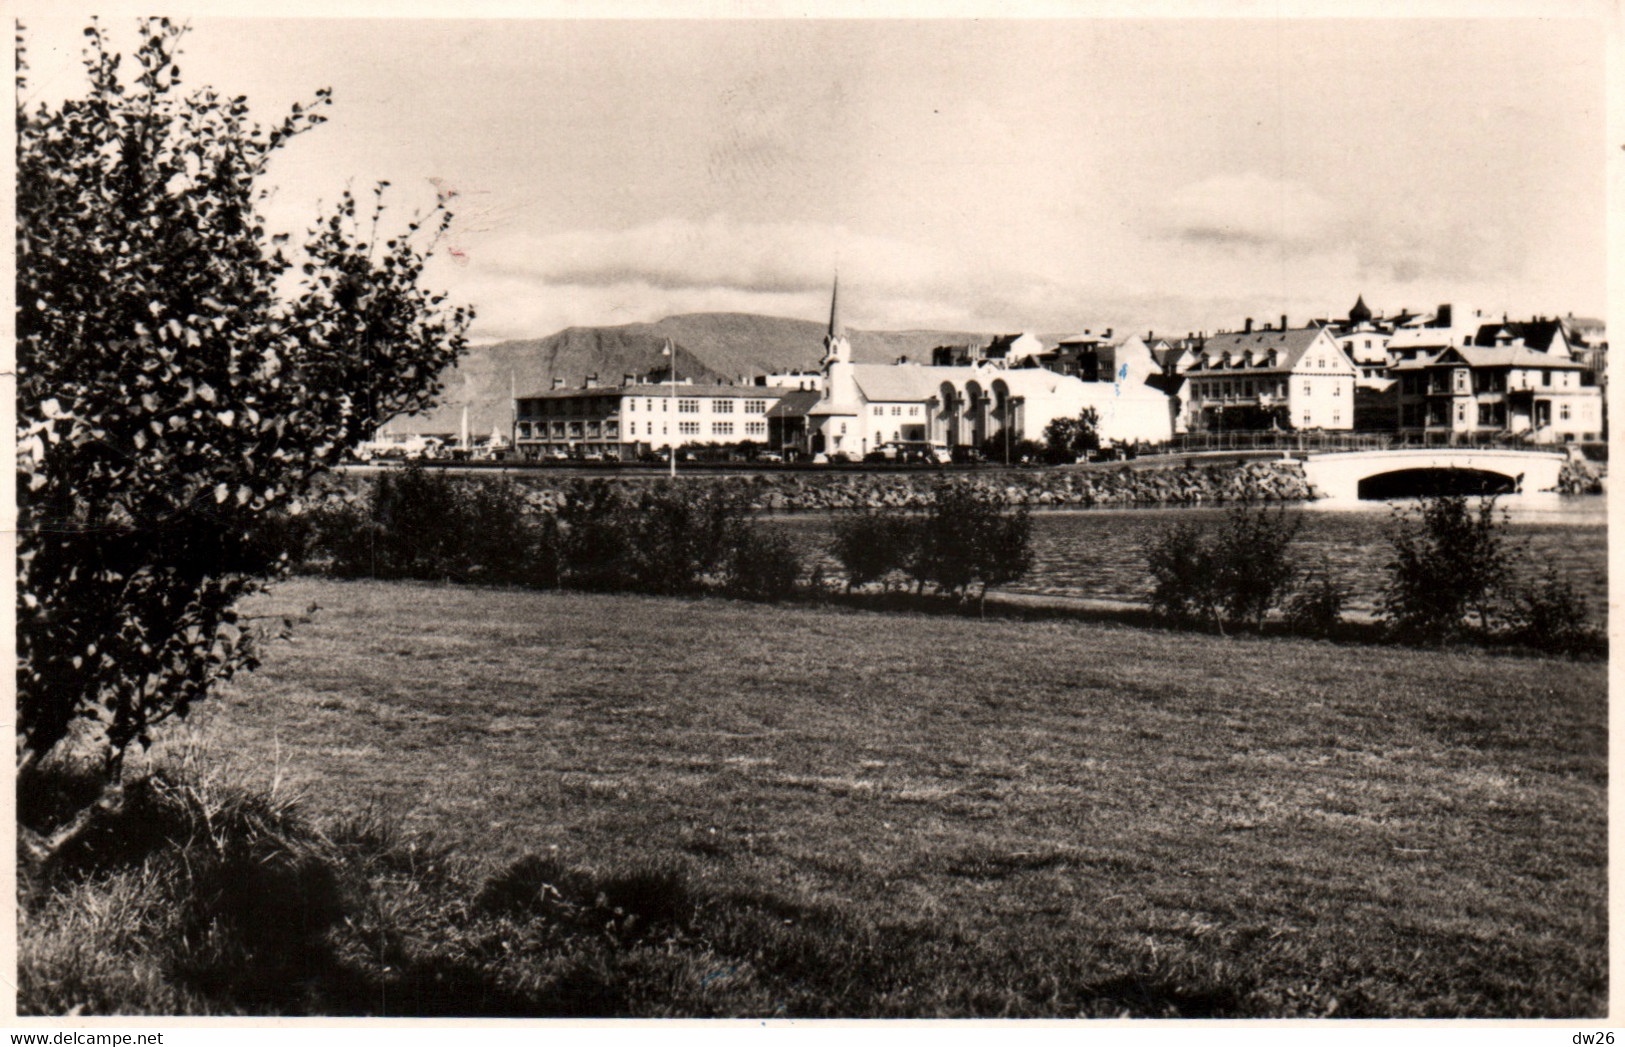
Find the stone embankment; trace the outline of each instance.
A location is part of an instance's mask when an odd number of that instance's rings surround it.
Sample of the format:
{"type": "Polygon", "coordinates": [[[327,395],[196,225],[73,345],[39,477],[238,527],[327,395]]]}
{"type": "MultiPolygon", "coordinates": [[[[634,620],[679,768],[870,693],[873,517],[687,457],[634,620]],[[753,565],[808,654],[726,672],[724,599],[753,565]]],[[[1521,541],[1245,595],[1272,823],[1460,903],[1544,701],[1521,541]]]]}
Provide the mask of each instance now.
{"type": "MultiPolygon", "coordinates": [[[[1118,506],[1223,504],[1246,500],[1293,501],[1311,497],[1300,462],[1273,460],[1223,465],[1155,468],[1142,465],[1085,469],[1028,469],[943,473],[792,472],[713,476],[691,474],[680,482],[743,487],[749,492],[753,508],[770,511],[818,511],[875,508],[922,508],[930,502],[933,489],[941,483],[964,483],[992,491],[1001,491],[1015,503],[1036,507],[1114,507],[1118,506]]],[[[528,490],[532,504],[546,512],[558,508],[571,488],[582,483],[653,483],[662,478],[642,476],[590,481],[563,477],[525,476],[517,481],[528,490]]]]}
{"type": "Polygon", "coordinates": [[[1564,464],[1560,472],[1556,490],[1563,494],[1597,494],[1603,491],[1603,479],[1606,469],[1605,463],[1595,463],[1577,455],[1571,457],[1564,464]]]}

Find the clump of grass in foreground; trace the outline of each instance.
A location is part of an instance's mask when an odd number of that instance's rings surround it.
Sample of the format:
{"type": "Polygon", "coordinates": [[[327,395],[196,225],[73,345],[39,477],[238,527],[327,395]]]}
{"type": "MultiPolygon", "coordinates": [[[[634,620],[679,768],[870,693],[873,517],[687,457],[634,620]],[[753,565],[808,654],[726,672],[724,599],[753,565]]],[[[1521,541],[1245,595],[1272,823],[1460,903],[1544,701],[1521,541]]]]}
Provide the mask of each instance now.
{"type": "MultiPolygon", "coordinates": [[[[22,888],[19,1009],[24,1013],[352,1014],[441,1016],[990,1015],[1220,1015],[1328,1013],[1328,997],[1307,986],[1296,1000],[1283,1000],[1278,986],[1262,996],[1243,952],[1231,950],[1214,957],[1059,940],[1041,946],[974,939],[952,924],[889,924],[764,893],[718,888],[677,863],[602,872],[533,854],[496,870],[486,869],[372,811],[326,828],[307,823],[295,802],[242,789],[204,785],[183,774],[160,770],[129,784],[126,805],[22,888]]],[[[45,830],[81,771],[60,762],[25,784],[22,818],[45,830]]]]}

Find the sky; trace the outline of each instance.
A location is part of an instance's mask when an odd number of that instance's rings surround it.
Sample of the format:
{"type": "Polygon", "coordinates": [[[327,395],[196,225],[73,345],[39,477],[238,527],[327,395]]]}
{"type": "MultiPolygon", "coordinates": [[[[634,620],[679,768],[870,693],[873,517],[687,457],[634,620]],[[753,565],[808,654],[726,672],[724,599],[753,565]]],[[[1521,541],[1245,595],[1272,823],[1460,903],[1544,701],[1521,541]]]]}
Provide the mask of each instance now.
{"type": "MultiPolygon", "coordinates": [[[[263,19],[193,16],[181,64],[186,82],[246,96],[266,124],[323,86],[334,89],[329,124],[291,142],[267,174],[271,223],[297,233],[343,190],[390,181],[388,217],[401,222],[444,195],[458,216],[425,281],[477,306],[476,341],[541,337],[568,326],[620,324],[712,309],[823,319],[837,269],[846,322],[861,329],[1212,331],[1263,321],[1344,315],[1358,294],[1377,312],[1429,309],[1441,302],[1513,315],[1606,315],[1606,35],[1593,18],[1328,18],[718,19],[263,19]]],[[[80,90],[81,21],[27,17],[31,100],[51,100],[80,90]]],[[[128,41],[132,19],[107,22],[128,41]]]]}

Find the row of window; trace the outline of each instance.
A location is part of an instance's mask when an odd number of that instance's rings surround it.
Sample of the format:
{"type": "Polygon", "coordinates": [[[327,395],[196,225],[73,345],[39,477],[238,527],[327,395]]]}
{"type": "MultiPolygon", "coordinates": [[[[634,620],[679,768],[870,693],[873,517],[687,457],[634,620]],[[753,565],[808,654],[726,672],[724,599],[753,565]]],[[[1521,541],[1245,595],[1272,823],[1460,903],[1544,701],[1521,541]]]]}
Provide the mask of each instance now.
{"type": "MultiPolygon", "coordinates": [[[[1447,405],[1440,403],[1404,405],[1401,411],[1401,424],[1406,427],[1423,426],[1441,427],[1447,424],[1447,405]]],[[[1482,428],[1505,428],[1508,421],[1507,406],[1504,401],[1477,404],[1477,425],[1482,428]]],[[[1459,402],[1455,405],[1454,415],[1456,426],[1464,426],[1468,420],[1467,404],[1459,402]]],[[[1573,416],[1570,403],[1558,403],[1558,420],[1564,422],[1571,421],[1573,416]]]]}
{"type": "MultiPolygon", "coordinates": [[[[886,414],[886,405],[876,404],[873,408],[873,415],[880,418],[886,414]]],[[[909,405],[907,414],[911,417],[918,417],[920,413],[920,405],[909,405]]],[[[894,405],[890,406],[890,414],[894,417],[902,417],[902,405],[894,405]]]]}
{"type": "MultiPolygon", "coordinates": [[[[1249,398],[1256,395],[1285,396],[1287,391],[1286,382],[1282,381],[1225,380],[1221,381],[1192,383],[1194,398],[1221,398],[1234,397],[1249,398]]],[[[1305,380],[1302,385],[1302,394],[1309,397],[1313,393],[1311,381],[1305,380]]],[[[1343,382],[1335,382],[1332,386],[1332,397],[1341,397],[1343,382]]]]}
{"type": "MultiPolygon", "coordinates": [[[[1401,380],[1401,393],[1408,395],[1417,395],[1425,392],[1433,395],[1496,392],[1506,391],[1509,385],[1515,389],[1531,389],[1535,384],[1529,371],[1521,371],[1514,375],[1505,370],[1481,370],[1469,372],[1468,368],[1454,368],[1447,374],[1438,371],[1404,374],[1401,380]]],[[[1544,368],[1540,373],[1539,386],[1550,389],[1554,384],[1552,371],[1544,368]]],[[[1572,387],[1571,372],[1561,372],[1557,383],[1564,388],[1572,387]]]]}
{"type": "MultiPolygon", "coordinates": [[[[521,421],[518,426],[520,439],[546,439],[619,438],[619,425],[615,422],[573,422],[533,423],[521,421]]],[[[768,424],[764,421],[751,421],[740,423],[716,421],[710,424],[710,435],[728,437],[736,435],[736,431],[748,437],[766,437],[768,424]]],[[[640,434],[640,422],[632,421],[627,424],[627,435],[634,438],[640,436],[651,437],[655,435],[656,422],[643,422],[640,434]]],[[[679,435],[700,435],[702,426],[699,421],[679,421],[678,428],[679,435]]],[[[667,435],[667,426],[661,423],[659,435],[667,435]]]]}
{"type": "MultiPolygon", "coordinates": [[[[612,413],[618,409],[618,402],[612,399],[587,401],[573,400],[539,400],[526,403],[526,412],[541,415],[600,415],[612,413]]],[[[701,412],[701,399],[688,397],[642,398],[642,412],[639,411],[639,399],[634,397],[625,400],[627,413],[655,413],[669,411],[671,403],[675,398],[678,413],[692,414],[701,412]]],[[[765,399],[711,399],[711,412],[719,414],[743,413],[748,414],[765,414],[770,402],[765,399]]]]}

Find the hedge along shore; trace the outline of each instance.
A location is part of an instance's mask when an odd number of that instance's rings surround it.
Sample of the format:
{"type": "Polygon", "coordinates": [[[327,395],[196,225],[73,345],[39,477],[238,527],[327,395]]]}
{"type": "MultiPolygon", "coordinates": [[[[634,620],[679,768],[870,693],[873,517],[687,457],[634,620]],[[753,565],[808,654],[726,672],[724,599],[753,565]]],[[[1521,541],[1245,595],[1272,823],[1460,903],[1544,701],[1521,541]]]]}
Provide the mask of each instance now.
{"type": "MultiPolygon", "coordinates": [[[[1217,505],[1247,500],[1302,501],[1312,497],[1300,462],[1285,459],[1205,465],[990,469],[973,472],[922,471],[894,473],[789,471],[748,474],[679,473],[679,482],[728,486],[749,491],[751,509],[778,512],[927,507],[935,487],[944,482],[968,484],[983,490],[1003,492],[1013,503],[1034,507],[1122,507],[1146,505],[1217,505]]],[[[599,483],[652,484],[666,482],[666,476],[645,474],[584,478],[566,474],[507,474],[525,492],[528,503],[541,512],[556,512],[572,490],[599,483]]],[[[351,492],[363,491],[372,481],[354,473],[340,482],[351,492]]]]}
{"type": "MultiPolygon", "coordinates": [[[[980,489],[1003,492],[1013,503],[1035,507],[1102,507],[1222,505],[1245,501],[1292,502],[1313,499],[1300,460],[1275,458],[1203,465],[1195,462],[1128,464],[1079,468],[991,468],[973,472],[924,470],[908,472],[804,471],[741,473],[679,472],[680,482],[743,487],[751,492],[751,509],[778,512],[927,507],[939,483],[968,483],[980,489]]],[[[529,503],[541,512],[557,512],[571,490],[595,483],[644,484],[665,482],[666,476],[646,473],[585,477],[556,473],[502,473],[524,489],[529,503]]],[[[1566,494],[1598,493],[1603,468],[1592,463],[1566,463],[1557,490],[1566,494]]],[[[351,474],[338,484],[353,493],[371,485],[367,477],[351,474]]]]}

